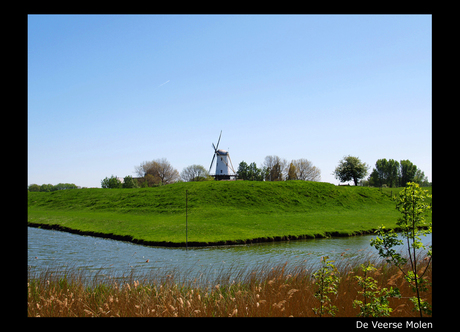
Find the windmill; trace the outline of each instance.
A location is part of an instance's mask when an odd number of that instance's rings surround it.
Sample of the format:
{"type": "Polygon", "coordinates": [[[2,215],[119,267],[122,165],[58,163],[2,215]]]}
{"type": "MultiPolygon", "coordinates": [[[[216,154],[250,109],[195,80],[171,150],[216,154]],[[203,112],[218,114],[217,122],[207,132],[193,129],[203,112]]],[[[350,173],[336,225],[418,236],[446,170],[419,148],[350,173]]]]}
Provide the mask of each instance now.
{"type": "Polygon", "coordinates": [[[212,142],[212,145],[214,152],[209,171],[211,175],[211,171],[215,158],[216,160],[216,167],[214,176],[216,180],[226,180],[235,179],[236,177],[230,157],[229,152],[218,148],[220,142],[222,131],[221,131],[216,147],[212,142]],[[231,170],[234,174],[229,174],[231,170]]]}

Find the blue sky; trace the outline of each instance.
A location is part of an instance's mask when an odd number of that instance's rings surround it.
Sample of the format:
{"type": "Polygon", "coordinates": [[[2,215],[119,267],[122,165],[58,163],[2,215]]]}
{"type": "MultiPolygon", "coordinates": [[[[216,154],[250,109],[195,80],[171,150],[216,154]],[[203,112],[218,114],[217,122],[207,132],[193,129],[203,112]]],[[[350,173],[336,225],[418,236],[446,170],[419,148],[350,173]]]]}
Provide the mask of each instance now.
{"type": "Polygon", "coordinates": [[[432,23],[430,15],[39,15],[29,15],[28,20],[28,183],[74,183],[80,186],[99,187],[103,177],[134,175],[134,167],[145,161],[164,157],[179,171],[192,164],[200,164],[208,168],[213,154],[211,143],[216,142],[222,129],[221,149],[228,149],[235,169],[240,161],[262,163],[266,155],[277,155],[288,160],[306,158],[321,170],[321,181],[338,184],[332,173],[342,156],[352,154],[373,167],[379,158],[412,160],[432,181],[432,23]]]}

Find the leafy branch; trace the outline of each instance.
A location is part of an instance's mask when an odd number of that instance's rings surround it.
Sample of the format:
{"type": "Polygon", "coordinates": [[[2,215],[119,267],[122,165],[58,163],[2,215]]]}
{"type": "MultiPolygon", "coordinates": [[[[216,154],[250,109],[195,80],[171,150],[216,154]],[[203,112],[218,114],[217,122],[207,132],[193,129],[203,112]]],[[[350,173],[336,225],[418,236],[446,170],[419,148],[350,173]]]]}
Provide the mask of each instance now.
{"type": "Polygon", "coordinates": [[[371,241],[371,246],[373,246],[378,250],[380,257],[385,258],[387,262],[396,266],[404,275],[406,281],[412,286],[412,290],[417,294],[411,300],[414,304],[415,310],[419,311],[421,318],[424,312],[431,315],[431,306],[421,298],[421,292],[427,291],[426,281],[423,277],[427,270],[431,262],[432,256],[432,247],[423,245],[420,237],[432,233],[432,221],[428,222],[425,217],[431,210],[431,205],[426,202],[427,198],[433,197],[425,190],[421,189],[418,184],[409,182],[405,188],[398,195],[392,198],[396,203],[396,208],[402,215],[398,219],[397,224],[401,232],[403,239],[399,239],[394,230],[386,231],[383,225],[375,232],[379,235],[371,241]],[[422,272],[418,271],[418,267],[417,250],[427,250],[428,263],[422,272]],[[404,257],[394,248],[399,245],[406,245],[408,258],[404,257]],[[402,267],[409,261],[410,269],[406,272],[402,267]]]}

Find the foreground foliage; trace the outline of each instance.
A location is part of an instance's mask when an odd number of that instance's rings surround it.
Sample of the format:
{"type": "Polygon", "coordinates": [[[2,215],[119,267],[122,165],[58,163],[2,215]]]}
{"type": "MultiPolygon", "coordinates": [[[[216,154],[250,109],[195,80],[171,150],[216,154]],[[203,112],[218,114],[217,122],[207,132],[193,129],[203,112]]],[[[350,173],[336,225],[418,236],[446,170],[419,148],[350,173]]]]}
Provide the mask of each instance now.
{"type": "Polygon", "coordinates": [[[384,288],[380,289],[376,280],[372,277],[367,275],[369,272],[377,270],[372,264],[366,264],[368,265],[361,264],[361,269],[364,274],[363,276],[357,275],[353,277],[357,280],[359,286],[364,290],[357,292],[363,296],[364,301],[358,300],[353,300],[353,307],[359,307],[360,309],[359,317],[383,317],[390,316],[390,314],[393,310],[389,305],[389,297],[399,297],[401,296],[398,288],[389,287],[391,289],[384,288]]]}
{"type": "Polygon", "coordinates": [[[319,301],[319,308],[313,308],[313,311],[321,317],[326,313],[331,314],[329,315],[334,316],[338,310],[336,306],[332,305],[332,301],[329,295],[337,295],[338,286],[339,278],[337,275],[338,272],[336,267],[334,266],[333,261],[328,259],[330,257],[326,256],[321,259],[322,266],[312,275],[315,279],[315,285],[317,289],[314,295],[319,301]]]}
{"type": "Polygon", "coordinates": [[[406,280],[415,294],[411,299],[414,305],[415,310],[419,312],[420,317],[423,317],[423,313],[431,315],[431,304],[422,299],[421,292],[426,291],[429,283],[424,276],[431,262],[432,254],[432,246],[426,247],[419,237],[432,233],[432,220],[425,217],[431,210],[431,205],[428,201],[432,196],[425,190],[421,189],[417,183],[408,182],[406,187],[402,190],[393,198],[396,203],[396,209],[402,213],[397,223],[402,235],[402,239],[399,239],[396,233],[392,230],[386,232],[383,225],[377,231],[379,236],[371,240],[371,245],[377,249],[381,257],[398,268],[404,275],[406,280]],[[427,262],[424,269],[421,267],[418,258],[418,251],[427,250],[427,262]],[[400,252],[394,248],[400,245],[406,245],[407,258],[400,252]],[[407,272],[402,268],[408,264],[410,268],[407,272]]]}

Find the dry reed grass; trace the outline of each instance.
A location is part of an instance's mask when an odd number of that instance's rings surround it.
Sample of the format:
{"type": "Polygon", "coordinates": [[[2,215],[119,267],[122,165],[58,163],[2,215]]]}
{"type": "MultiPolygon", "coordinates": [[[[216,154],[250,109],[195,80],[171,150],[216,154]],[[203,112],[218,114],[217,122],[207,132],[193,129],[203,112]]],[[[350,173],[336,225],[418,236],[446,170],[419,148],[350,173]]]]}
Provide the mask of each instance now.
{"type": "MultiPolygon", "coordinates": [[[[146,277],[140,280],[130,277],[123,279],[95,276],[89,278],[82,273],[72,268],[56,271],[29,272],[28,281],[28,317],[35,317],[138,317],[300,317],[316,316],[311,308],[318,306],[318,301],[314,296],[313,267],[306,264],[287,269],[287,265],[270,266],[266,264],[253,271],[233,271],[238,276],[230,278],[228,270],[220,273],[217,283],[203,287],[203,280],[183,281],[173,274],[162,276],[146,277]]],[[[409,299],[414,295],[399,269],[381,262],[373,261],[378,269],[368,274],[378,281],[379,287],[399,287],[402,298],[390,298],[390,306],[394,309],[391,317],[417,317],[418,312],[412,311],[413,306],[409,299]]],[[[353,308],[353,300],[361,299],[358,293],[360,289],[353,276],[362,275],[358,261],[343,260],[335,263],[340,273],[340,282],[337,296],[332,299],[338,310],[336,317],[356,317],[360,308],[353,308]]],[[[431,287],[421,295],[432,304],[431,287]]],[[[432,270],[430,265],[425,275],[431,285],[432,270]]],[[[424,268],[425,259],[421,261],[420,269],[424,268]]]]}

